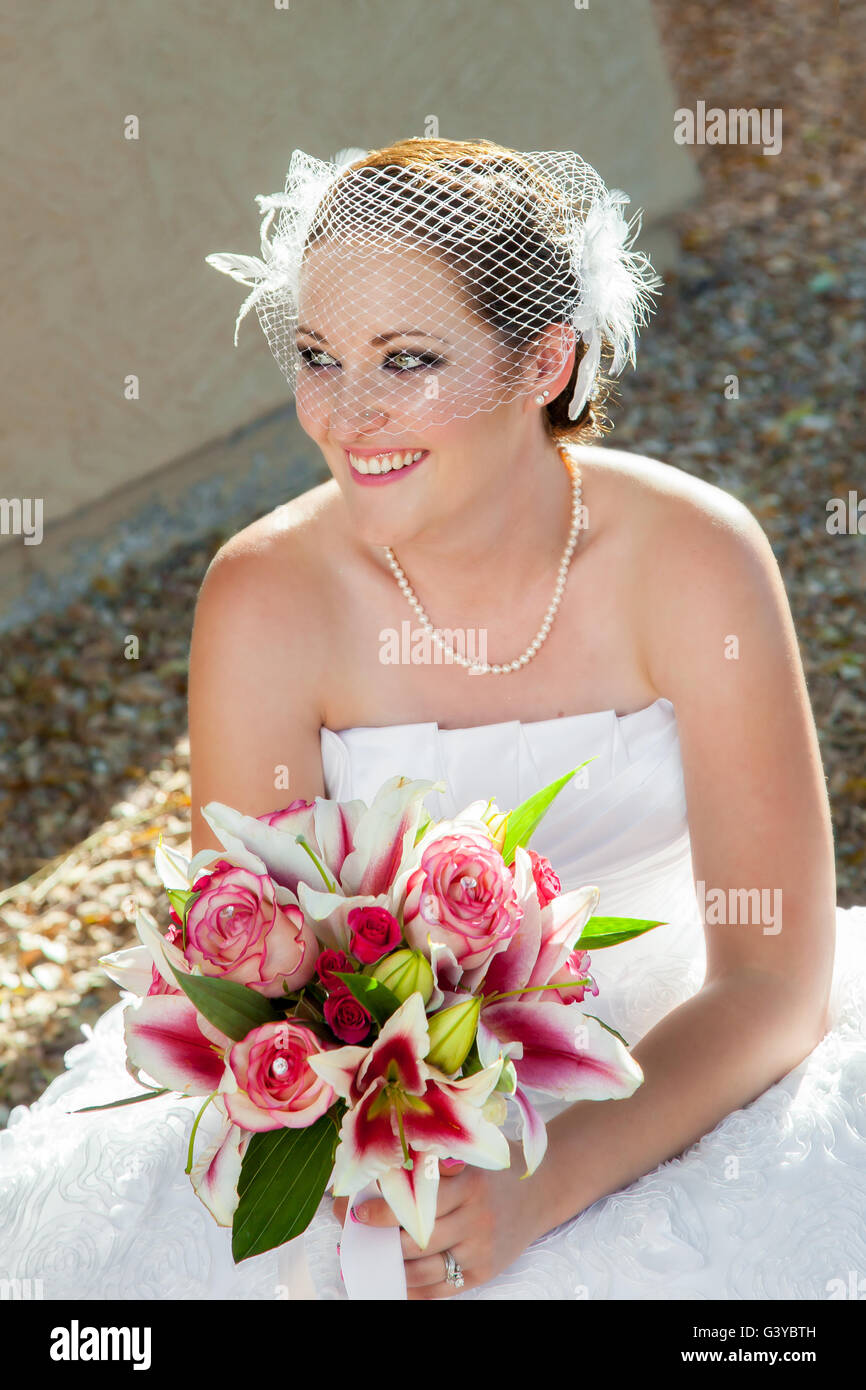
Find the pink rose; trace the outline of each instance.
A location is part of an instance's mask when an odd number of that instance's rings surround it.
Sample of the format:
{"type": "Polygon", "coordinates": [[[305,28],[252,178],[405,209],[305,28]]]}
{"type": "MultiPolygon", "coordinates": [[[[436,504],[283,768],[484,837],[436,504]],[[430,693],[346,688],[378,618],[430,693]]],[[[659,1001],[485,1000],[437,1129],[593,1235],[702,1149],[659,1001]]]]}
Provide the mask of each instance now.
{"type": "Polygon", "coordinates": [[[325,1002],[323,1011],[325,1020],[337,1038],[346,1043],[354,1044],[362,1041],[368,1034],[372,1025],[372,1018],[346,986],[342,984],[339,989],[333,991],[325,1002]]]}
{"type": "Polygon", "coordinates": [[[423,852],[420,866],[408,879],[404,913],[404,928],[407,939],[415,948],[429,955],[428,932],[434,941],[449,947],[464,972],[486,965],[495,953],[505,947],[518,928],[523,912],[517,899],[513,877],[496,845],[484,834],[469,831],[459,834],[447,834],[431,842],[423,852]]]}
{"type": "Polygon", "coordinates": [[[227,1112],[232,1121],[247,1130],[259,1132],[277,1129],[281,1126],[292,1128],[308,1127],[326,1113],[335,1098],[334,1090],[309,1067],[309,1058],[324,1050],[315,1034],[308,1028],[289,1020],[260,1025],[231,1047],[227,1061],[238,1090],[225,1089],[223,1096],[227,1112]]]}
{"type": "MultiPolygon", "coordinates": [[[[205,877],[206,885],[187,911],[185,956],[191,965],[198,965],[206,976],[223,977],[248,986],[269,997],[282,997],[284,982],[290,991],[302,987],[314,976],[318,942],[297,906],[279,907],[271,878],[220,860],[205,877]]],[[[196,880],[197,891],[203,880],[196,880]]]]}
{"type": "Polygon", "coordinates": [[[316,971],[323,986],[329,990],[339,990],[345,988],[344,983],[334,972],[354,973],[354,965],[344,952],[331,949],[324,949],[320,954],[316,963],[316,971]]]}
{"type": "MultiPolygon", "coordinates": [[[[582,1002],[587,992],[596,997],[599,992],[598,985],[589,974],[590,956],[588,952],[575,950],[558,970],[550,978],[546,983],[561,986],[558,990],[546,990],[542,996],[535,995],[534,997],[558,998],[563,1004],[577,1003],[582,1002]],[[589,985],[576,983],[587,979],[590,981],[589,985]]],[[[526,994],[524,998],[533,997],[526,994]]]]}
{"type": "Polygon", "coordinates": [[[532,865],[533,878],[535,883],[539,904],[542,909],[562,892],[562,885],[549,860],[531,849],[527,851],[532,865]]]}
{"type": "Polygon", "coordinates": [[[396,918],[386,909],[376,905],[354,907],[347,913],[347,923],[352,935],[350,948],[355,957],[365,964],[375,963],[395,948],[402,939],[402,929],[396,918]]]}

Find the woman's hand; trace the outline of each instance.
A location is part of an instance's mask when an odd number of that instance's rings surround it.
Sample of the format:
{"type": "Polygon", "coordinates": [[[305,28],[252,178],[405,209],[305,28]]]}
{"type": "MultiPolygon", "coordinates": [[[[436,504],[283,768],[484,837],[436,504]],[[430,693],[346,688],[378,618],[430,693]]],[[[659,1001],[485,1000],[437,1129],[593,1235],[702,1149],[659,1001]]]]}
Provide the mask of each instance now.
{"type": "MultiPolygon", "coordinates": [[[[452,1167],[449,1160],[440,1160],[440,1181],[437,1199],[437,1216],[428,1246],[422,1251],[405,1229],[400,1232],[409,1299],[431,1299],[451,1296],[461,1291],[445,1281],[446,1265],[443,1252],[448,1249],[464,1273],[464,1290],[483,1284],[505,1269],[546,1229],[540,1209],[541,1186],[535,1177],[520,1181],[525,1168],[521,1146],[511,1143],[511,1167],[493,1172],[457,1162],[452,1167]]],[[[377,1226],[400,1225],[383,1198],[366,1199],[358,1208],[366,1217],[365,1224],[377,1226]]],[[[334,1215],[343,1223],[346,1217],[347,1198],[336,1198],[333,1205],[334,1215]]]]}

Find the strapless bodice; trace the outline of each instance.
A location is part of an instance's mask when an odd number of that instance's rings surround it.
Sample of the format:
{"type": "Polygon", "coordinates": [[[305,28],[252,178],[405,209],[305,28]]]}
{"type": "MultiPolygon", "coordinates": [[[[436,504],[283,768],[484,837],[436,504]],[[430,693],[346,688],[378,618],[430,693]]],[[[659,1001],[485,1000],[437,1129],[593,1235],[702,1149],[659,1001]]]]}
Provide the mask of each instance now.
{"type": "Polygon", "coordinates": [[[594,760],[559,793],[532,839],[532,847],[549,858],[566,889],[594,883],[601,891],[598,914],[653,918],[667,923],[641,938],[595,954],[592,969],[601,990],[592,1010],[634,1041],[668,1010],[698,989],[704,974],[705,950],[693,880],[683,772],[674,706],[662,697],[644,709],[620,717],[612,710],[531,722],[510,721],[459,729],[442,729],[434,722],[320,731],[325,795],[340,800],[360,799],[369,802],[386,779],[396,774],[445,782],[445,793],[430,793],[425,802],[433,818],[451,817],[475,800],[493,797],[501,810],[509,809],[588,758],[594,760]]]}

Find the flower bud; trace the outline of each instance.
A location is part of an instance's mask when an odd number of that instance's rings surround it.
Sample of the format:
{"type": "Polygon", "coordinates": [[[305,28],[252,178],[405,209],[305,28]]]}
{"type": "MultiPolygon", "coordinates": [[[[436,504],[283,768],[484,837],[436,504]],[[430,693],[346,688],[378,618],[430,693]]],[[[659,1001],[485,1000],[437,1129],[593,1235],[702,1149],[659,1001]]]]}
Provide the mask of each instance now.
{"type": "Polygon", "coordinates": [[[481,1002],[479,997],[468,997],[465,1001],[445,1009],[427,1018],[430,1044],[425,1061],[441,1070],[447,1075],[452,1075],[458,1071],[469,1052],[475,1039],[480,1012],[481,1002]]]}
{"type": "Polygon", "coordinates": [[[429,962],[420,951],[409,949],[401,949],[385,957],[371,969],[367,973],[385,986],[403,1003],[414,993],[421,993],[425,1008],[433,992],[434,982],[432,970],[429,962]]]}
{"type": "Polygon", "coordinates": [[[487,828],[493,842],[501,852],[503,848],[510,812],[501,813],[493,800],[491,800],[481,818],[487,828]]]}

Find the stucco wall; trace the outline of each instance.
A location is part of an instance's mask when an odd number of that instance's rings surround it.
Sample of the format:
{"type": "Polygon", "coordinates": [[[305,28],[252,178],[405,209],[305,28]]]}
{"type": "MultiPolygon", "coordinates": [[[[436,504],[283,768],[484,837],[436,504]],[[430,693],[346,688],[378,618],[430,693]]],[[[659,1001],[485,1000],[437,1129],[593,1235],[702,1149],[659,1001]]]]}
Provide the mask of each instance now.
{"type": "Polygon", "coordinates": [[[584,10],[554,0],[502,3],[480,0],[289,0],[286,8],[252,0],[165,0],[121,5],[103,0],[61,0],[53,5],[13,4],[0,57],[0,118],[9,150],[1,172],[7,253],[4,295],[5,370],[1,377],[3,435],[0,495],[43,498],[44,541],[27,547],[20,536],[0,536],[0,581],[22,592],[29,575],[50,563],[45,550],[100,524],[100,507],[111,498],[108,518],[138,507],[145,480],[287,401],[287,390],[252,315],[242,326],[240,347],[232,348],[233,322],[245,290],[204,265],[204,256],[214,250],[258,251],[258,214],[253,195],[282,189],[289,156],[296,145],[324,158],[346,144],[374,147],[409,134],[491,138],[523,149],[575,148],[646,211],[644,246],[663,268],[672,255],[663,220],[697,193],[697,178],[688,153],[672,139],[674,104],[647,0],[594,1],[584,10]],[[125,399],[125,379],[138,378],[139,399],[125,399]],[[128,116],[138,118],[138,139],[123,138],[128,116]]]}

